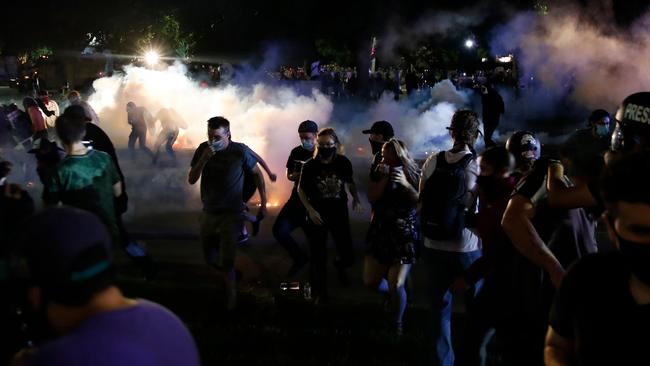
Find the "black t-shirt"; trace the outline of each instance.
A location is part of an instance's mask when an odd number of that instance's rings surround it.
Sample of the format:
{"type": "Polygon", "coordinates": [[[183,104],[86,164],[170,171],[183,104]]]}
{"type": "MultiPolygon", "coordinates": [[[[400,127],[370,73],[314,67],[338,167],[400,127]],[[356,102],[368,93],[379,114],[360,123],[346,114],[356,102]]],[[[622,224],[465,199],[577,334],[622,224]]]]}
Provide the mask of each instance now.
{"type": "MultiPolygon", "coordinates": [[[[519,181],[513,195],[521,195],[529,199],[535,208],[535,214],[531,220],[540,238],[558,260],[563,267],[567,268],[578,259],[585,255],[597,252],[597,244],[595,238],[595,221],[582,209],[559,209],[550,207],[546,187],[546,165],[534,167],[532,172],[519,181]]],[[[513,278],[520,306],[523,311],[530,310],[545,318],[552,302],[553,288],[546,273],[523,256],[518,254],[515,259],[516,272],[513,278]]]]}
{"type": "Polygon", "coordinates": [[[353,183],[353,172],[351,163],[349,159],[342,155],[336,155],[334,159],[330,164],[323,164],[319,158],[312,159],[306,162],[303,166],[300,183],[300,186],[304,191],[310,202],[313,206],[318,208],[333,204],[347,202],[347,193],[345,189],[345,183],[353,183]]]}
{"type": "MultiPolygon", "coordinates": [[[[291,151],[286,164],[287,171],[291,173],[301,172],[304,163],[309,160],[313,157],[314,152],[309,150],[304,149],[302,146],[297,146],[291,150],[291,151]]],[[[294,182],[294,187],[292,191],[292,195],[297,194],[298,181],[294,182]]]]}
{"type": "Polygon", "coordinates": [[[373,156],[373,158],[370,169],[369,177],[371,181],[376,182],[380,181],[383,176],[383,174],[382,173],[378,171],[378,167],[381,162],[383,158],[381,152],[379,152],[373,156]]]}
{"type": "Polygon", "coordinates": [[[147,127],[145,117],[146,109],[143,107],[135,107],[132,112],[127,113],[128,120],[131,125],[133,130],[146,131],[147,127]]]}
{"type": "Polygon", "coordinates": [[[647,349],[650,344],[650,304],[642,305],[637,304],[630,293],[629,286],[630,272],[626,269],[620,251],[590,255],[581,259],[567,273],[557,293],[550,315],[550,324],[554,331],[564,337],[574,341],[578,365],[650,365],[650,354],[647,349]]]}
{"type": "MultiPolygon", "coordinates": [[[[239,213],[243,208],[243,195],[244,175],[246,170],[252,170],[258,162],[254,154],[245,144],[230,142],[227,148],[214,154],[205,165],[201,174],[201,197],[204,207],[204,211],[215,214],[230,213],[239,213]]],[[[191,166],[195,165],[203,154],[204,150],[210,148],[207,141],[199,145],[192,158],[191,166]]]]}

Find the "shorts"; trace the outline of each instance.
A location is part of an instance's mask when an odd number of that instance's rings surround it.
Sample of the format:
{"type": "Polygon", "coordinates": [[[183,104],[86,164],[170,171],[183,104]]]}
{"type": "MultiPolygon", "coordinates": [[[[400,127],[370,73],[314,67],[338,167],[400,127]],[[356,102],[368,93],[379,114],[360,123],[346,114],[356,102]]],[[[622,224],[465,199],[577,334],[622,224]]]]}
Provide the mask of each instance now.
{"type": "Polygon", "coordinates": [[[200,238],[204,254],[205,261],[210,265],[222,270],[228,270],[234,267],[238,237],[239,237],[243,223],[241,213],[230,213],[216,214],[203,212],[200,219],[200,238]]]}

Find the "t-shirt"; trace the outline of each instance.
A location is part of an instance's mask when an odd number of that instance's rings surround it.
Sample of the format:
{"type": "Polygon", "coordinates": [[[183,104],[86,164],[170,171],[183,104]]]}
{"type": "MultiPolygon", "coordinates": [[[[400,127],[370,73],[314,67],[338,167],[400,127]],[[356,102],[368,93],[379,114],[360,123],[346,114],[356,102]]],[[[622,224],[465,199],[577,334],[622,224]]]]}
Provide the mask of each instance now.
{"type": "Polygon", "coordinates": [[[345,183],[353,183],[353,174],[352,165],[349,159],[342,155],[337,154],[332,162],[328,164],[322,163],[319,158],[312,159],[306,162],[303,166],[300,183],[299,184],[313,206],[317,208],[343,203],[347,203],[347,194],[345,187],[345,183]]]}
{"type": "MultiPolygon", "coordinates": [[[[546,187],[547,173],[547,166],[543,164],[537,164],[530,173],[522,178],[513,192],[513,196],[518,194],[530,200],[534,208],[534,214],[531,221],[540,238],[565,269],[584,255],[597,252],[597,244],[595,238],[595,221],[582,208],[576,209],[560,209],[550,207],[546,187]]],[[[555,291],[546,272],[517,252],[514,260],[516,269],[513,278],[513,283],[517,305],[517,311],[533,314],[545,324],[555,291]]],[[[570,181],[565,176],[565,184],[569,185],[570,181]]]]}
{"type": "MultiPolygon", "coordinates": [[[[552,208],[548,203],[547,178],[547,166],[534,166],[532,172],[520,180],[515,189],[513,195],[519,194],[529,199],[535,208],[535,214],[531,221],[542,240],[565,268],[584,255],[598,251],[595,236],[595,230],[596,220],[588,215],[583,208],[573,209],[552,208]]],[[[565,184],[570,187],[571,181],[565,176],[565,184]]]]}
{"type": "Polygon", "coordinates": [[[383,175],[382,173],[378,171],[378,167],[381,162],[383,158],[381,151],[373,156],[373,159],[371,164],[370,169],[369,177],[371,181],[376,182],[380,181],[383,175]]]}
{"type": "MultiPolygon", "coordinates": [[[[478,236],[474,232],[467,228],[463,229],[463,237],[461,241],[439,241],[424,237],[424,246],[431,249],[455,252],[470,252],[480,249],[478,236]]],[[[468,164],[466,168],[466,182],[468,191],[474,189],[476,183],[476,179],[479,174],[479,166],[474,158],[468,164]]],[[[421,181],[425,181],[431,177],[436,168],[438,153],[430,155],[423,165],[422,172],[421,181]]],[[[466,149],[458,152],[445,151],[445,158],[448,163],[453,164],[460,161],[466,155],[472,153],[466,146],[466,149]]],[[[469,207],[474,202],[468,202],[469,207]]]]}
{"type": "Polygon", "coordinates": [[[44,198],[49,203],[61,203],[89,211],[97,215],[108,227],[111,234],[116,235],[117,231],[114,203],[114,184],[120,182],[120,177],[110,156],[103,152],[95,150],[89,150],[85,155],[68,155],[59,163],[50,183],[45,189],[44,198]]]}
{"type": "Polygon", "coordinates": [[[40,347],[33,357],[27,364],[31,366],[68,366],[85,365],[102,366],[127,365],[150,366],[199,366],[199,357],[193,338],[180,320],[170,311],[158,304],[144,300],[138,300],[138,304],[128,308],[98,314],[82,322],[73,332],[40,347]]]}
{"type": "MultiPolygon", "coordinates": [[[[239,213],[244,209],[243,194],[245,171],[253,170],[258,161],[251,149],[242,143],[230,142],[227,148],[214,154],[207,162],[202,170],[200,188],[204,211],[214,214],[233,213],[239,213]]],[[[191,166],[197,164],[205,149],[210,148],[207,141],[199,145],[192,159],[191,166]]]]}
{"type": "MultiPolygon", "coordinates": [[[[304,163],[309,160],[313,157],[314,152],[309,150],[304,149],[302,146],[298,146],[291,150],[291,151],[286,164],[287,171],[293,173],[297,172],[301,172],[304,163]]],[[[291,195],[293,196],[297,194],[297,188],[299,181],[295,181],[291,195]]]]}
{"type": "Polygon", "coordinates": [[[585,256],[568,271],[557,293],[550,315],[550,325],[557,334],[574,341],[575,347],[575,355],[579,365],[650,365],[650,354],[647,349],[650,344],[650,304],[638,305],[632,296],[629,289],[630,272],[626,269],[620,251],[585,256]]]}
{"type": "Polygon", "coordinates": [[[128,121],[131,125],[133,130],[144,131],[147,129],[146,120],[145,116],[147,112],[144,107],[135,107],[132,112],[128,112],[128,121]]]}

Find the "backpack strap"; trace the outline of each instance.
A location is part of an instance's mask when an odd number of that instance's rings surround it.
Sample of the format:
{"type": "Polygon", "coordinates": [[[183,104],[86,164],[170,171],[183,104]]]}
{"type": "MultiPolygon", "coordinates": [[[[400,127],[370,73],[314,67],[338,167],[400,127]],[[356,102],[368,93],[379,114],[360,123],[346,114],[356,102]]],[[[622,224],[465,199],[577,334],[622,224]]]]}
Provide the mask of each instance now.
{"type": "Polygon", "coordinates": [[[447,167],[453,165],[460,164],[465,169],[474,158],[474,154],[472,153],[467,154],[463,156],[460,160],[454,163],[450,163],[446,161],[445,155],[445,151],[442,151],[438,153],[436,163],[436,170],[440,167],[447,167]]]}

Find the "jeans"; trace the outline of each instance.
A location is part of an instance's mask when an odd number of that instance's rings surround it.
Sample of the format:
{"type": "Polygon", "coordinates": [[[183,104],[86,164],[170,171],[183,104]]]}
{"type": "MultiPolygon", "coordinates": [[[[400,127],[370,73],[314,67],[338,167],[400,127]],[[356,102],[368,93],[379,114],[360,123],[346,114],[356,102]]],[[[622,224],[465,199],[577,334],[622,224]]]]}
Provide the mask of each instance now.
{"type": "Polygon", "coordinates": [[[172,131],[166,130],[168,131],[162,131],[158,137],[157,141],[156,141],[154,157],[154,161],[156,161],[158,157],[160,148],[164,142],[165,146],[165,150],[172,161],[176,161],[176,157],[175,153],[173,149],[173,145],[177,138],[180,130],[170,130],[172,131]]]}
{"type": "Polygon", "coordinates": [[[299,244],[294,240],[291,234],[294,230],[300,227],[304,230],[306,222],[306,211],[297,194],[292,194],[288,201],[283,207],[277,217],[272,229],[274,238],[278,241],[289,254],[294,262],[303,261],[307,259],[307,254],[301,249],[299,244]]]}
{"type": "Polygon", "coordinates": [[[146,145],[146,141],[147,129],[139,129],[133,128],[128,138],[128,147],[131,153],[132,157],[135,157],[135,144],[139,139],[139,148],[144,151],[153,158],[153,153],[146,145]]]}
{"type": "MultiPolygon", "coordinates": [[[[465,253],[461,252],[449,252],[425,247],[422,254],[424,264],[427,269],[429,305],[431,312],[431,328],[434,345],[432,365],[454,366],[454,354],[452,346],[451,330],[452,298],[450,287],[455,280],[481,255],[480,250],[465,253]]],[[[467,291],[466,296],[470,301],[476,293],[475,287],[467,291]]]]}

